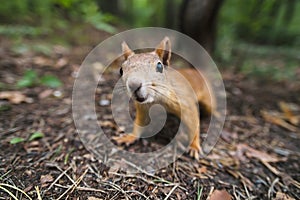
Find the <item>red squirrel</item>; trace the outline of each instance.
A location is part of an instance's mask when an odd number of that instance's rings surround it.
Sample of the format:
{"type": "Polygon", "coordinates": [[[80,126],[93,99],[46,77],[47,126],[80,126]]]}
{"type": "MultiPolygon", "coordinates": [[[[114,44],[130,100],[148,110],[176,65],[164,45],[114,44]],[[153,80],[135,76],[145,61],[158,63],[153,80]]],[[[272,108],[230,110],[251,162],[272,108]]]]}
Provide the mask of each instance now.
{"type": "Polygon", "coordinates": [[[132,133],[114,137],[112,138],[119,144],[125,143],[127,145],[134,143],[142,133],[141,128],[149,123],[149,108],[154,104],[159,104],[165,107],[168,112],[173,114],[180,118],[187,128],[187,133],[189,137],[190,144],[189,151],[190,156],[198,160],[201,153],[200,140],[200,121],[199,116],[198,103],[205,109],[206,114],[212,114],[216,106],[216,100],[211,87],[208,82],[197,70],[188,68],[176,70],[170,70],[171,46],[169,38],[165,37],[153,52],[135,54],[124,41],[122,44],[122,49],[125,61],[121,64],[120,73],[128,91],[132,96],[136,110],[136,114],[135,121],[132,133]],[[178,78],[178,71],[190,85],[186,84],[187,82],[182,81],[182,78],[178,78]],[[196,96],[194,99],[189,94],[191,88],[196,96]]]}

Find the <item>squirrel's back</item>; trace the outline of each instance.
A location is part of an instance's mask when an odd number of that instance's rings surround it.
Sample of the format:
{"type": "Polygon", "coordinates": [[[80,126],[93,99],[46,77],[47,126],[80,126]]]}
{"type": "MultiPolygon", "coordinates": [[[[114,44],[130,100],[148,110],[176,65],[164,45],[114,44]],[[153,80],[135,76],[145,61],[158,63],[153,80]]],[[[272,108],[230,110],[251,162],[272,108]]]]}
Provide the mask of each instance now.
{"type": "MultiPolygon", "coordinates": [[[[216,103],[215,96],[211,87],[208,80],[201,74],[201,72],[195,69],[189,68],[182,68],[177,70],[189,83],[193,90],[199,103],[201,108],[204,109],[205,113],[208,114],[212,114],[216,107],[216,103]]],[[[170,77],[171,78],[168,80],[173,80],[172,83],[175,90],[182,90],[182,88],[178,88],[177,86],[180,79],[179,80],[173,79],[170,77]]],[[[180,91],[177,92],[180,93],[180,91]]]]}

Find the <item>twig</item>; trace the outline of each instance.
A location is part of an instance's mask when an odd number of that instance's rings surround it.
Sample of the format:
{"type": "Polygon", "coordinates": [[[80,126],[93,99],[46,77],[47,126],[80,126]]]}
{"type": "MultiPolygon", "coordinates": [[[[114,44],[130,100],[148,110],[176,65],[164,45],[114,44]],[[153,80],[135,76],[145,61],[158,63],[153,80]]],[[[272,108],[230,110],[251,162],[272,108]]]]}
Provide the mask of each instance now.
{"type": "MultiPolygon", "coordinates": [[[[102,182],[100,183],[108,185],[119,191],[125,195],[125,199],[128,200],[128,197],[125,191],[118,185],[112,182],[102,182]]],[[[131,199],[130,196],[129,198],[131,199]]]]}
{"type": "Polygon", "coordinates": [[[179,185],[175,185],[168,194],[164,200],[167,200],[174,191],[178,186],[179,185]]]}
{"type": "MultiPolygon", "coordinates": [[[[286,174],[279,171],[274,167],[272,166],[267,162],[263,161],[261,161],[265,166],[266,167],[272,172],[276,175],[282,178],[283,180],[284,178],[286,175],[286,174]]],[[[294,178],[289,177],[289,180],[291,184],[292,184],[299,189],[300,189],[300,183],[293,179],[294,178]]]]}
{"type": "Polygon", "coordinates": [[[75,184],[72,190],[71,191],[72,194],[73,192],[81,181],[82,181],[84,177],[88,171],[88,169],[86,169],[84,173],[77,179],[75,184]]]}
{"type": "Polygon", "coordinates": [[[149,198],[140,192],[136,190],[128,190],[130,191],[125,191],[125,193],[136,193],[145,198],[146,199],[147,199],[149,198]]]}
{"type": "Polygon", "coordinates": [[[120,176],[126,178],[133,178],[140,179],[149,184],[151,184],[155,185],[155,183],[153,181],[149,180],[148,180],[145,178],[137,175],[123,174],[125,175],[115,172],[111,172],[109,173],[115,175],[120,176]]]}
{"type": "MultiPolygon", "coordinates": [[[[233,194],[236,200],[240,200],[239,196],[238,196],[236,191],[236,187],[237,186],[233,185],[233,194]]],[[[208,200],[208,199],[207,198],[207,200],[208,200]]]]}
{"type": "Polygon", "coordinates": [[[147,179],[141,176],[135,175],[126,174],[122,174],[115,172],[108,172],[111,174],[119,176],[126,178],[132,178],[139,179],[145,182],[146,183],[162,187],[170,186],[174,186],[176,185],[180,188],[178,184],[168,182],[168,184],[160,185],[161,184],[156,184],[154,181],[150,180],[147,179]]]}
{"type": "Polygon", "coordinates": [[[37,193],[38,199],[38,200],[42,200],[40,193],[39,188],[38,186],[35,186],[35,189],[37,193]]]}
{"type": "MultiPolygon", "coordinates": [[[[99,192],[107,194],[107,192],[103,190],[99,189],[92,188],[82,187],[79,186],[75,188],[80,191],[98,192],[99,192]]],[[[65,186],[59,184],[55,184],[55,186],[67,189],[70,187],[72,187],[71,185],[65,186]]]]}
{"type": "Polygon", "coordinates": [[[1,180],[12,171],[11,169],[5,173],[4,174],[0,176],[0,180],[1,180]]]}
{"type": "Polygon", "coordinates": [[[268,191],[268,199],[271,199],[271,195],[274,191],[274,187],[277,182],[279,182],[279,178],[277,177],[272,183],[268,191]]]}
{"type": "Polygon", "coordinates": [[[207,196],[206,200],[209,200],[214,190],[214,186],[212,186],[208,195],[207,196]]]}
{"type": "Polygon", "coordinates": [[[171,185],[176,185],[180,188],[185,191],[187,191],[187,189],[175,183],[173,183],[162,178],[154,175],[144,170],[130,162],[128,162],[128,161],[124,159],[123,161],[127,164],[136,169],[142,173],[143,173],[153,178],[155,178],[160,181],[166,183],[170,185],[173,184],[171,185]]]}
{"type": "Polygon", "coordinates": [[[0,186],[3,190],[8,191],[3,187],[8,187],[16,190],[20,192],[25,195],[28,199],[33,200],[31,198],[27,193],[20,189],[14,186],[9,185],[4,183],[0,183],[0,186]]]}
{"type": "Polygon", "coordinates": [[[71,185],[72,186],[68,188],[57,200],[59,200],[63,197],[71,190],[71,194],[74,190],[84,177],[88,171],[88,168],[75,182],[71,185]]]}
{"type": "Polygon", "coordinates": [[[0,186],[0,190],[1,189],[10,195],[13,199],[18,200],[17,197],[8,190],[5,188],[0,186]]]}
{"type": "Polygon", "coordinates": [[[48,188],[46,191],[49,191],[57,181],[59,181],[61,177],[67,173],[67,171],[68,171],[72,168],[70,167],[68,168],[60,174],[48,188]]]}
{"type": "MultiPolygon", "coordinates": [[[[63,173],[65,171],[61,169],[58,165],[54,164],[50,163],[52,164],[49,164],[49,166],[56,167],[57,169],[63,173]]],[[[67,173],[63,174],[72,182],[73,185],[75,182],[67,173]]]]}
{"type": "Polygon", "coordinates": [[[247,187],[244,181],[242,181],[246,194],[249,199],[250,195],[248,191],[247,187]]]}

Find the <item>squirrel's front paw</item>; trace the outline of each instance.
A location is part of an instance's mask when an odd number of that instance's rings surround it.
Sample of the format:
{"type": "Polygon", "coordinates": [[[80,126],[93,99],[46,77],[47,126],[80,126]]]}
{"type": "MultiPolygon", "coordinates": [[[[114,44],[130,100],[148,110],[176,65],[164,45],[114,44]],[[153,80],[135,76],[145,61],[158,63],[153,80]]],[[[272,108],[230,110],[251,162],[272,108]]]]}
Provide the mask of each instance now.
{"type": "Polygon", "coordinates": [[[202,154],[203,155],[202,149],[201,149],[200,145],[191,145],[190,149],[189,150],[189,155],[193,158],[197,160],[199,160],[199,158],[202,154]]]}
{"type": "Polygon", "coordinates": [[[122,144],[126,144],[124,145],[128,146],[136,141],[137,137],[135,135],[131,134],[124,134],[126,135],[116,136],[112,137],[113,140],[116,141],[116,142],[118,145],[122,144]]]}
{"type": "Polygon", "coordinates": [[[189,155],[195,159],[198,160],[199,158],[199,150],[191,148],[189,151],[189,155]]]}

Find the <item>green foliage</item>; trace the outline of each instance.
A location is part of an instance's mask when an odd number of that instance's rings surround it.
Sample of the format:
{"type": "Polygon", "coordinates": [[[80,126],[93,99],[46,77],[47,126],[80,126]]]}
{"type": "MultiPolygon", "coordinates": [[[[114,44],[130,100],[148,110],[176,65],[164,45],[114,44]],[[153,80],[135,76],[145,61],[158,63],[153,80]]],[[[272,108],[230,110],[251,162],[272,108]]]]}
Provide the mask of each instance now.
{"type": "Polygon", "coordinates": [[[18,88],[31,87],[36,84],[38,83],[38,79],[37,74],[34,70],[27,70],[24,74],[22,78],[17,82],[17,86],[18,88]]]}
{"type": "Polygon", "coordinates": [[[44,137],[44,134],[40,132],[35,132],[29,137],[28,141],[30,141],[42,138],[44,137]]]}
{"type": "Polygon", "coordinates": [[[201,200],[202,193],[203,191],[203,187],[201,186],[200,185],[198,181],[197,197],[197,200],[201,200]]]}
{"type": "Polygon", "coordinates": [[[14,37],[17,37],[21,35],[24,36],[28,36],[33,37],[38,36],[46,32],[47,31],[40,28],[24,25],[16,25],[18,26],[12,25],[0,25],[0,34],[3,35],[14,37]]]}
{"type": "Polygon", "coordinates": [[[53,46],[47,43],[41,43],[41,42],[34,44],[30,43],[32,44],[23,43],[23,40],[21,39],[19,40],[15,40],[13,46],[12,44],[11,50],[12,52],[19,55],[23,55],[29,52],[33,52],[37,54],[42,54],[46,56],[51,56],[51,55],[53,52],[53,46]]]}
{"type": "Polygon", "coordinates": [[[102,13],[95,0],[87,0],[83,1],[79,0],[17,0],[13,1],[2,1],[0,7],[0,23],[5,25],[0,25],[0,34],[11,36],[35,36],[50,32],[57,28],[64,29],[70,28],[72,22],[81,23],[88,23],[92,25],[96,28],[111,33],[115,32],[115,28],[109,24],[113,19],[110,15],[102,13]]]}
{"type": "Polygon", "coordinates": [[[40,53],[47,56],[50,56],[52,52],[52,46],[48,44],[40,43],[36,44],[30,46],[33,52],[38,53],[40,53]]]}
{"type": "Polygon", "coordinates": [[[17,144],[25,141],[25,139],[23,138],[17,137],[15,137],[10,140],[10,144],[17,144]]]}
{"type": "Polygon", "coordinates": [[[18,88],[32,87],[36,85],[40,84],[53,88],[61,87],[62,83],[56,76],[50,75],[45,75],[40,78],[38,77],[37,73],[33,70],[27,70],[24,74],[22,78],[16,84],[18,88]]]}
{"type": "MultiPolygon", "coordinates": [[[[155,1],[149,0],[128,0],[126,1],[120,1],[122,10],[125,15],[127,23],[131,24],[135,27],[152,26],[164,26],[167,19],[165,19],[166,1],[166,0],[155,1]]],[[[175,1],[179,4],[180,2],[177,0],[175,1]]]]}
{"type": "Polygon", "coordinates": [[[40,80],[41,84],[42,84],[49,87],[56,88],[61,86],[62,84],[60,80],[56,77],[52,75],[44,75],[46,76],[42,76],[40,80]]]}
{"type": "Polygon", "coordinates": [[[107,23],[108,22],[110,18],[109,15],[101,14],[95,2],[91,1],[87,5],[86,3],[82,3],[82,4],[80,7],[85,21],[91,24],[96,28],[100,30],[103,30],[107,32],[112,33],[116,32],[116,29],[112,26],[107,23]]]}
{"type": "Polygon", "coordinates": [[[32,133],[28,139],[27,139],[20,137],[15,137],[10,140],[10,144],[16,144],[21,143],[27,141],[31,141],[39,139],[44,137],[44,134],[40,132],[36,132],[32,133]]]}
{"type": "Polygon", "coordinates": [[[16,42],[17,44],[12,46],[11,49],[12,52],[16,54],[21,55],[26,53],[30,51],[30,47],[28,45],[24,44],[20,44],[17,42],[16,42]]]}
{"type": "Polygon", "coordinates": [[[253,45],[244,43],[236,44],[236,52],[239,52],[240,55],[235,55],[237,56],[234,60],[236,59],[239,64],[237,67],[241,72],[249,76],[260,77],[264,79],[279,81],[288,80],[292,81],[297,79],[297,70],[299,67],[299,61],[298,57],[299,53],[299,49],[295,48],[280,47],[264,46],[253,45]]]}
{"type": "Polygon", "coordinates": [[[65,156],[64,161],[65,166],[67,163],[68,163],[70,155],[75,149],[73,148],[71,148],[65,156]]]}
{"type": "Polygon", "coordinates": [[[4,112],[10,110],[11,109],[11,105],[7,104],[0,104],[0,112],[4,112]]]}
{"type": "MultiPolygon", "coordinates": [[[[220,26],[228,26],[233,29],[234,37],[245,41],[258,43],[260,44],[291,45],[300,44],[300,39],[296,37],[300,32],[300,27],[299,25],[300,13],[296,11],[300,9],[300,3],[297,1],[288,1],[270,0],[266,1],[256,0],[248,0],[247,2],[236,0],[226,0],[220,12],[219,23],[220,26]]],[[[221,32],[219,30],[219,35],[223,34],[222,29],[221,32]]]]}
{"type": "Polygon", "coordinates": [[[279,81],[288,80],[293,81],[291,80],[296,80],[296,70],[294,67],[288,66],[284,67],[284,68],[268,64],[266,65],[261,64],[257,64],[257,62],[252,62],[251,60],[247,60],[243,65],[241,69],[241,72],[247,75],[256,77],[260,77],[264,79],[270,80],[274,80],[279,81]]]}
{"type": "Polygon", "coordinates": [[[218,31],[218,38],[217,42],[216,55],[223,65],[227,65],[234,66],[235,70],[239,71],[249,76],[278,81],[287,80],[297,80],[297,68],[299,68],[300,26],[299,27],[300,13],[295,11],[300,10],[300,1],[294,1],[294,12],[289,16],[287,12],[289,8],[289,4],[294,0],[289,1],[271,0],[267,1],[255,0],[250,0],[246,2],[237,0],[226,0],[220,11],[217,29],[218,31]]]}
{"type": "Polygon", "coordinates": [[[127,12],[127,21],[128,21],[132,24],[137,27],[145,26],[149,26],[153,20],[152,16],[155,10],[153,4],[151,5],[148,0],[139,0],[141,1],[133,0],[126,1],[128,2],[123,1],[124,5],[122,6],[126,14],[127,12]]]}

